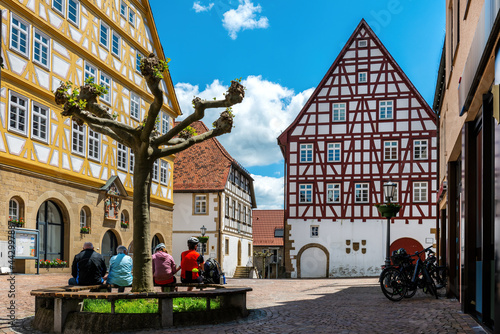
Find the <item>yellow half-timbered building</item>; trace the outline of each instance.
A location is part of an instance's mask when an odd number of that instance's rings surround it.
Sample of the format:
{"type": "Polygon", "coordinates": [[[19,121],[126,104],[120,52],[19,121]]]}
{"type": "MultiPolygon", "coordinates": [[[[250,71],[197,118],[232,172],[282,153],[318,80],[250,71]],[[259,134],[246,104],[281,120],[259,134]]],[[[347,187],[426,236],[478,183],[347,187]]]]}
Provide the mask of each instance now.
{"type": "MultiPolygon", "coordinates": [[[[85,241],[90,241],[108,260],[120,243],[133,249],[132,236],[133,153],[125,146],[84,126],[80,126],[60,115],[61,107],[55,104],[53,93],[62,81],[81,85],[87,77],[93,77],[95,82],[108,88],[108,94],[100,98],[100,102],[109,107],[121,122],[135,126],[142,122],[153,99],[139,70],[140,58],[152,52],[165,59],[156,29],[148,0],[14,0],[0,2],[1,18],[1,54],[5,65],[1,71],[0,128],[0,266],[7,266],[8,220],[19,221],[19,227],[40,230],[40,260],[59,259],[70,263],[85,241]]],[[[172,186],[173,158],[159,160],[154,170],[151,200],[151,245],[161,242],[171,245],[173,199],[172,186]]],[[[174,119],[180,112],[171,80],[168,74],[163,83],[165,103],[160,114],[159,130],[164,132],[171,128],[174,119]]],[[[14,272],[35,272],[35,260],[16,260],[14,272]]]]}

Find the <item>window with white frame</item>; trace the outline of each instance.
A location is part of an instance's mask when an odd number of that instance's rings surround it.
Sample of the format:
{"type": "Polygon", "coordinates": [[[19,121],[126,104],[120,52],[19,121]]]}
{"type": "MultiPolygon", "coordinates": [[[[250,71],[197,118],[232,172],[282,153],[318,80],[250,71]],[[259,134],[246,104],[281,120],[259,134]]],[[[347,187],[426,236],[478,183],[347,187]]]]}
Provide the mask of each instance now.
{"type": "Polygon", "coordinates": [[[329,203],[339,203],[341,202],[340,197],[340,183],[335,183],[333,184],[327,184],[327,197],[326,202],[329,203]]]}
{"type": "Polygon", "coordinates": [[[127,16],[127,11],[128,7],[126,3],[122,0],[121,0],[120,5],[120,12],[121,16],[123,16],[126,20],[127,16]]]}
{"type": "Polygon", "coordinates": [[[247,208],[248,207],[244,206],[243,219],[243,223],[247,223],[247,208]]]}
{"type": "Polygon", "coordinates": [[[384,144],[384,160],[391,161],[397,160],[398,154],[398,142],[396,141],[385,141],[384,144]]]}
{"type": "Polygon", "coordinates": [[[9,115],[9,123],[8,129],[11,131],[26,135],[27,135],[27,127],[28,105],[28,99],[14,92],[10,92],[9,115]]]}
{"type": "Polygon", "coordinates": [[[111,50],[112,54],[119,58],[121,57],[121,38],[114,30],[112,33],[112,45],[111,50]]]}
{"type": "Polygon", "coordinates": [[[49,118],[49,109],[46,107],[37,103],[33,102],[32,105],[32,121],[31,134],[32,138],[45,142],[47,142],[48,138],[49,118]]]}
{"type": "Polygon", "coordinates": [[[300,162],[313,162],[313,144],[301,144],[300,147],[300,162]]]}
{"type": "Polygon", "coordinates": [[[428,187],[427,182],[414,182],[413,185],[413,201],[416,202],[426,202],[429,200],[427,199],[428,187]]]}
{"type": "Polygon", "coordinates": [[[379,104],[379,119],[393,119],[393,101],[380,101],[379,104]]]}
{"type": "Polygon", "coordinates": [[[367,183],[357,183],[359,184],[355,184],[355,202],[358,203],[366,203],[368,202],[369,194],[369,184],[367,183]]]}
{"type": "Polygon", "coordinates": [[[38,29],[34,29],[33,38],[33,62],[34,62],[48,69],[50,66],[49,61],[50,63],[50,40],[45,34],[41,33],[38,29]]]}
{"type": "Polygon", "coordinates": [[[159,165],[158,160],[155,160],[155,161],[153,165],[152,174],[152,180],[157,182],[158,180],[158,173],[159,165]]]}
{"type": "Polygon", "coordinates": [[[236,218],[236,203],[234,199],[232,202],[232,219],[235,220],[236,218]]]}
{"type": "Polygon", "coordinates": [[[88,157],[92,159],[99,160],[100,160],[100,133],[96,132],[89,128],[88,137],[88,157]]]}
{"type": "Polygon", "coordinates": [[[80,228],[88,226],[87,225],[87,216],[86,211],[82,208],[80,212],[80,228]]]}
{"type": "Polygon", "coordinates": [[[161,131],[162,134],[166,134],[169,130],[170,124],[170,117],[166,112],[162,112],[162,116],[161,131]]]}
{"type": "Polygon", "coordinates": [[[16,51],[28,58],[29,58],[29,25],[23,21],[13,14],[11,16],[11,25],[10,48],[16,51]]]}
{"type": "Polygon", "coordinates": [[[130,152],[130,157],[129,172],[132,173],[134,172],[134,168],[135,158],[134,154],[131,149],[130,152]]]}
{"type": "Polygon", "coordinates": [[[241,203],[238,203],[238,221],[243,221],[243,213],[241,205],[241,203]]]}
{"type": "Polygon", "coordinates": [[[341,143],[328,143],[327,148],[327,161],[330,162],[340,162],[341,160],[341,143]]]}
{"type": "Polygon", "coordinates": [[[395,188],[393,197],[391,201],[394,202],[392,203],[398,202],[398,196],[399,188],[399,184],[397,183],[395,183],[395,188]]]}
{"type": "Polygon", "coordinates": [[[74,24],[78,27],[79,25],[80,9],[80,5],[79,1],[75,0],[68,0],[68,13],[67,17],[68,21],[69,21],[74,24]]]}
{"type": "Polygon", "coordinates": [[[9,202],[9,216],[11,220],[18,220],[20,219],[19,204],[17,200],[15,199],[11,199],[9,202]]]}
{"type": "Polygon", "coordinates": [[[346,104],[344,103],[334,103],[332,106],[332,121],[345,121],[346,119],[346,104]]]}
{"type": "Polygon", "coordinates": [[[72,129],[72,152],[76,154],[83,155],[85,154],[85,127],[79,125],[75,122],[73,122],[72,129]]]}
{"type": "Polygon", "coordinates": [[[104,46],[107,50],[109,47],[109,41],[110,29],[102,20],[100,23],[100,36],[99,41],[102,46],[104,46]]]}
{"type": "Polygon", "coordinates": [[[207,195],[195,195],[194,215],[207,214],[207,195]]]}
{"type": "Polygon", "coordinates": [[[311,226],[310,232],[310,236],[313,237],[319,237],[319,226],[311,226]]]}
{"type": "Polygon", "coordinates": [[[160,183],[166,185],[168,185],[168,163],[165,161],[161,160],[160,167],[160,183]]]}
{"type": "Polygon", "coordinates": [[[239,186],[239,173],[240,172],[236,171],[234,173],[234,183],[239,186]]]}
{"type": "Polygon", "coordinates": [[[414,143],[414,159],[418,160],[427,159],[428,157],[428,141],[426,140],[415,140],[414,143]]]}
{"type": "Polygon", "coordinates": [[[117,168],[121,170],[127,171],[128,157],[128,150],[126,146],[120,143],[117,143],[117,168]]]}
{"type": "Polygon", "coordinates": [[[358,83],[366,83],[367,81],[367,72],[362,72],[358,73],[358,83]]]}
{"type": "Polygon", "coordinates": [[[65,0],[52,0],[52,8],[57,12],[63,16],[64,16],[65,10],[65,0]]]}
{"type": "Polygon", "coordinates": [[[107,75],[101,72],[100,75],[100,85],[106,89],[107,91],[107,93],[102,95],[99,97],[102,101],[108,103],[106,104],[111,104],[111,78],[107,75]]]}
{"type": "Polygon", "coordinates": [[[230,212],[229,199],[227,196],[225,199],[225,216],[228,217],[230,216],[230,212]]]}
{"type": "Polygon", "coordinates": [[[143,57],[137,50],[136,52],[136,71],[141,72],[140,68],[141,62],[141,58],[143,57]]]}
{"type": "Polygon", "coordinates": [[[131,94],[130,113],[131,117],[137,120],[139,120],[140,116],[140,100],[139,96],[133,93],[131,94]]]}
{"type": "Polygon", "coordinates": [[[130,8],[127,10],[129,11],[129,15],[128,20],[131,25],[135,27],[135,12],[130,8]]]}
{"type": "Polygon", "coordinates": [[[299,203],[312,203],[312,184],[301,184],[299,187],[299,203]]]}
{"type": "Polygon", "coordinates": [[[85,63],[84,70],[84,81],[88,79],[89,78],[93,78],[94,80],[94,82],[96,82],[97,74],[97,68],[87,63],[85,63]]]}

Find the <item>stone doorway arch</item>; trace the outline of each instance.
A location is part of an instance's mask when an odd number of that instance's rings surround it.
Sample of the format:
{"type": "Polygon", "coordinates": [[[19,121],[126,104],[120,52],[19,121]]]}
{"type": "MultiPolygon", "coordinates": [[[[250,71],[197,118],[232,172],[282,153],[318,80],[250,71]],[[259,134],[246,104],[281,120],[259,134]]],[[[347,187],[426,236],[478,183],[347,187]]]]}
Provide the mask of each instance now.
{"type": "Polygon", "coordinates": [[[323,245],[314,243],[303,246],[299,251],[297,255],[297,278],[325,278],[329,277],[329,271],[330,255],[328,250],[323,245]]]}

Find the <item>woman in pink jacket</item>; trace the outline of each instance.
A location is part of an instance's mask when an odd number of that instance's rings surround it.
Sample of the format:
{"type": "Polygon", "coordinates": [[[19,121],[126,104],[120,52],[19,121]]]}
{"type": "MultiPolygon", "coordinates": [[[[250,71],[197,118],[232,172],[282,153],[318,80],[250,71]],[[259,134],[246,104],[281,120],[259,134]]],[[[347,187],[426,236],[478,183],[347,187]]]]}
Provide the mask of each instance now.
{"type": "MultiPolygon", "coordinates": [[[[172,256],[167,252],[165,244],[161,243],[156,246],[155,251],[152,257],[153,278],[156,285],[165,285],[172,284],[176,283],[176,277],[174,276],[177,271],[180,270],[180,267],[176,267],[175,262],[172,256]]],[[[167,287],[162,287],[162,292],[165,288],[167,287]]]]}

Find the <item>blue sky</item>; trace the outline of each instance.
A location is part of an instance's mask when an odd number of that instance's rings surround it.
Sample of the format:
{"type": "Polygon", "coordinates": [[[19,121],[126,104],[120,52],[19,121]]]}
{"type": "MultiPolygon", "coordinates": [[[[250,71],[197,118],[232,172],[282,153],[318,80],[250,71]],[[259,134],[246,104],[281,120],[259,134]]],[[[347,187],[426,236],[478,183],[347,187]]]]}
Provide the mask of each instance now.
{"type": "MultiPolygon", "coordinates": [[[[218,138],[231,155],[251,173],[254,180],[258,209],[278,209],[283,207],[283,186],[284,164],[276,139],[294,119],[325,74],[360,21],[364,18],[428,103],[432,106],[437,73],[445,32],[445,4],[440,0],[357,0],[349,1],[327,0],[305,1],[287,0],[260,1],[254,0],[185,0],[179,1],[149,0],[166,57],[171,58],[170,71],[182,111],[185,115],[192,113],[191,102],[193,96],[209,99],[222,96],[233,78],[241,78],[247,90],[245,100],[235,107],[235,127],[231,133],[218,138]]],[[[220,110],[206,113],[205,123],[210,124],[217,118],[220,110]]]]}

